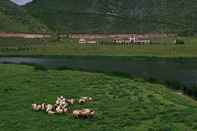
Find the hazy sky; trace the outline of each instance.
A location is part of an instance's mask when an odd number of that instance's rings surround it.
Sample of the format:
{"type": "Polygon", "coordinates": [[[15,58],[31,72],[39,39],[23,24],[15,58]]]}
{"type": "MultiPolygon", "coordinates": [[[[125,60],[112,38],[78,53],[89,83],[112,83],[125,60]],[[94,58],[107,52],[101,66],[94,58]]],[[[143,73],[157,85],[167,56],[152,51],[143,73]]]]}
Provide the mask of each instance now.
{"type": "Polygon", "coordinates": [[[18,5],[24,5],[28,3],[34,1],[32,0],[9,0],[17,4],[18,5]]]}

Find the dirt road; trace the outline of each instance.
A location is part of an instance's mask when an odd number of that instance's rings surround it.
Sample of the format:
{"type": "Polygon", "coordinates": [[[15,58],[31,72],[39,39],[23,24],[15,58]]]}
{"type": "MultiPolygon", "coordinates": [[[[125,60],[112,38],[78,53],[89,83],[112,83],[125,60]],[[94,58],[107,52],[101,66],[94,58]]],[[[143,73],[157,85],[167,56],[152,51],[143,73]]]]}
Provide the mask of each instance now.
{"type": "Polygon", "coordinates": [[[0,32],[0,38],[22,38],[35,39],[40,38],[38,39],[43,38],[48,38],[52,36],[50,34],[38,33],[26,33],[12,32],[0,32]]]}

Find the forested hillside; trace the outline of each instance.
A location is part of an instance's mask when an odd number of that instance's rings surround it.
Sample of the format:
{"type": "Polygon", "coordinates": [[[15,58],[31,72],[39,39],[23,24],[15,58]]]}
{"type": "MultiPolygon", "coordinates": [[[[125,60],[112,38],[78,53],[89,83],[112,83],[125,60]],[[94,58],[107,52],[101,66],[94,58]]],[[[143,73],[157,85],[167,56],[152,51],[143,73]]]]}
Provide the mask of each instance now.
{"type": "Polygon", "coordinates": [[[48,30],[46,26],[42,24],[40,23],[43,23],[38,20],[37,20],[27,13],[25,10],[18,6],[7,0],[1,0],[0,3],[0,31],[20,32],[45,32],[48,30]]]}
{"type": "Polygon", "coordinates": [[[197,0],[134,0],[34,0],[34,2],[24,7],[27,9],[29,14],[30,14],[43,23],[55,31],[68,32],[185,32],[189,33],[197,31],[197,25],[195,24],[197,20],[197,0]]]}

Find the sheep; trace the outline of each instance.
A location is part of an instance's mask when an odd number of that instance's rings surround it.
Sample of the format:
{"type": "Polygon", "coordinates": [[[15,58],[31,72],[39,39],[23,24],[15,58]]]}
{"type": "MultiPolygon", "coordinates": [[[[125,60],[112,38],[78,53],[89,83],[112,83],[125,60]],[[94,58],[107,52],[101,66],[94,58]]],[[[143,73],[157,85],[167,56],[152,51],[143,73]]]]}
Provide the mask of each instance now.
{"type": "Polygon", "coordinates": [[[46,112],[52,111],[53,109],[53,105],[49,104],[47,104],[46,107],[46,112]]]}
{"type": "Polygon", "coordinates": [[[32,109],[35,111],[37,111],[37,104],[32,104],[32,109]]]}
{"type": "Polygon", "coordinates": [[[92,110],[89,115],[89,117],[94,117],[96,115],[96,111],[92,110]]]}
{"type": "Polygon", "coordinates": [[[41,105],[41,110],[46,110],[46,105],[47,104],[43,103],[41,105]]]}
{"type": "Polygon", "coordinates": [[[32,108],[34,111],[38,111],[41,110],[42,106],[38,104],[32,104],[32,108]]]}
{"type": "Polygon", "coordinates": [[[56,109],[56,112],[60,114],[64,112],[64,111],[59,105],[56,109]]]}
{"type": "Polygon", "coordinates": [[[69,111],[69,109],[68,108],[64,108],[63,111],[64,113],[68,113],[69,111]]]}
{"type": "Polygon", "coordinates": [[[87,102],[86,101],[85,99],[79,99],[79,104],[83,104],[87,102]]]}
{"type": "Polygon", "coordinates": [[[93,110],[87,109],[83,109],[81,110],[74,110],[73,113],[72,113],[75,118],[90,118],[94,116],[95,116],[96,112],[93,110]]]}
{"type": "Polygon", "coordinates": [[[60,100],[56,100],[56,104],[59,105],[60,104],[60,100]]]}
{"type": "Polygon", "coordinates": [[[72,99],[67,99],[66,101],[68,104],[73,105],[75,103],[75,99],[71,98],[72,99]]]}
{"type": "Polygon", "coordinates": [[[33,110],[37,110],[37,104],[32,104],[32,108],[33,110]]]}
{"type": "MultiPolygon", "coordinates": [[[[41,104],[32,104],[32,109],[36,111],[40,111],[40,110],[44,111],[45,110],[49,115],[58,114],[69,113],[70,111],[68,107],[69,105],[73,105],[74,104],[76,100],[72,98],[70,99],[66,99],[62,96],[56,98],[58,99],[56,100],[54,105],[50,104],[43,103],[41,104]]],[[[95,117],[96,111],[88,109],[83,109],[81,110],[74,110],[72,113],[72,115],[76,118],[92,118],[94,115],[95,117]]],[[[93,101],[92,97],[81,97],[78,102],[80,103],[78,104],[81,104],[93,101]]]]}
{"type": "Polygon", "coordinates": [[[58,97],[62,100],[62,99],[66,99],[62,96],[58,97]]]}
{"type": "Polygon", "coordinates": [[[79,118],[80,112],[82,110],[74,110],[72,113],[75,118],[79,118]]]}
{"type": "Polygon", "coordinates": [[[41,111],[42,106],[38,104],[37,107],[38,112],[40,109],[41,111]]]}
{"type": "Polygon", "coordinates": [[[92,97],[81,97],[79,100],[79,104],[82,104],[93,101],[92,97]]]}

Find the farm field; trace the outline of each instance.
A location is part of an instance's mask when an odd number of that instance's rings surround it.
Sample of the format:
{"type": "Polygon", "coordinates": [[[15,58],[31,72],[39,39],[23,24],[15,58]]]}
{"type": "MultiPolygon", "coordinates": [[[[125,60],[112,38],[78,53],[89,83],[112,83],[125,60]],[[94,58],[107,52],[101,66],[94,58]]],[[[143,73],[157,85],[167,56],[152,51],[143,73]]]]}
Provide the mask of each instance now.
{"type": "Polygon", "coordinates": [[[160,44],[135,45],[126,45],[118,44],[120,45],[108,44],[78,44],[78,42],[74,40],[67,39],[63,39],[59,41],[52,39],[24,39],[16,38],[18,39],[12,38],[1,38],[0,41],[0,55],[13,55],[28,56],[26,55],[33,56],[42,56],[40,55],[49,56],[71,56],[75,55],[80,56],[135,56],[158,57],[197,57],[197,38],[195,37],[189,37],[187,38],[182,38],[185,40],[185,44],[181,45],[178,45],[171,43],[164,42],[160,44]]]}
{"type": "Polygon", "coordinates": [[[49,70],[45,71],[37,70],[32,66],[18,65],[0,65],[0,73],[1,71],[0,80],[0,97],[1,95],[0,104],[0,131],[19,131],[24,130],[33,131],[37,130],[48,131],[50,130],[55,131],[62,131],[66,130],[73,131],[110,131],[128,131],[133,130],[137,131],[170,130],[187,131],[185,130],[193,131],[197,130],[197,102],[186,96],[181,95],[159,84],[152,84],[140,79],[132,79],[119,76],[113,76],[101,73],[92,73],[68,70],[49,70]],[[66,97],[72,97],[77,98],[81,96],[91,96],[96,100],[93,103],[81,106],[76,105],[72,109],[89,107],[97,111],[96,117],[92,119],[81,120],[75,119],[70,115],[59,115],[49,116],[43,112],[33,112],[31,109],[31,104],[42,102],[52,103],[58,95],[63,95],[66,97]]]}

